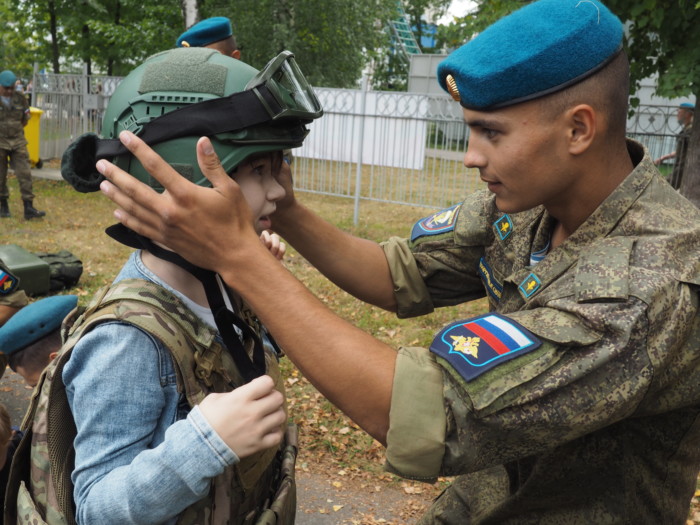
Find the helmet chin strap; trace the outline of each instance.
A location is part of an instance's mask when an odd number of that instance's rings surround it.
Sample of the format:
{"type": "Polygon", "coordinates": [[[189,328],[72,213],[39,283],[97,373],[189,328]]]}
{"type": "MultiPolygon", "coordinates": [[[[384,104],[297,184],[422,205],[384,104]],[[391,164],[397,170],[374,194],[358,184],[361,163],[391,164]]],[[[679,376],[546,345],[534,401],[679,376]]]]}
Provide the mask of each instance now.
{"type": "Polygon", "coordinates": [[[162,248],[149,239],[120,224],[107,227],[106,233],[111,237],[121,243],[134,248],[142,248],[147,250],[155,256],[178,266],[190,273],[202,283],[211,310],[217,327],[227,349],[246,383],[265,373],[265,356],[262,341],[253,329],[237,315],[231,290],[215,272],[201,268],[192,264],[176,253],[162,248]],[[254,344],[252,360],[246,351],[243,343],[244,337],[250,337],[254,344]],[[239,330],[241,335],[237,333],[235,327],[239,330]]]}

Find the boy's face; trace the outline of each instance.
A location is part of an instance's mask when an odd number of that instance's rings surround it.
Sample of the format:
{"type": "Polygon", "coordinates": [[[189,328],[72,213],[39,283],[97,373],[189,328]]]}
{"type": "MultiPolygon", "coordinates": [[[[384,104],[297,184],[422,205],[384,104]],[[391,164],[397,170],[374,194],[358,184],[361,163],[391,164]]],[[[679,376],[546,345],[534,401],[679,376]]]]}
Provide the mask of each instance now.
{"type": "Polygon", "coordinates": [[[276,209],[276,202],[282,199],[285,195],[285,190],[278,182],[275,176],[274,168],[278,168],[279,164],[274,162],[274,154],[245,159],[231,176],[239,185],[245,198],[253,213],[255,231],[259,234],[271,227],[271,221],[269,217],[276,209]]]}

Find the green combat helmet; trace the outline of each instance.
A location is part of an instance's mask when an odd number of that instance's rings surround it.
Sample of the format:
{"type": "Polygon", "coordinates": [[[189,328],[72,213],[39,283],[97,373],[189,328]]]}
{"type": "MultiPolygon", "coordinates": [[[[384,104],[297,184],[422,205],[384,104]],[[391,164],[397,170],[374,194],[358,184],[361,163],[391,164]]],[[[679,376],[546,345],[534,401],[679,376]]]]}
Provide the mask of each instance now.
{"type": "MultiPolygon", "coordinates": [[[[92,133],[79,137],[63,154],[61,171],[64,178],[80,192],[97,191],[103,178],[95,168],[96,160],[105,158],[156,190],[163,190],[138,161],[117,139],[122,130],[132,131],[149,145],[182,175],[198,185],[210,185],[197,164],[196,143],[201,136],[209,136],[226,173],[232,173],[243,160],[251,155],[301,146],[308,132],[306,124],[322,115],[322,109],[312,89],[297,66],[292,53],[284,51],[259,71],[242,62],[207,48],[178,48],[152,56],[130,73],[119,85],[112,96],[104,116],[102,138],[92,133]]],[[[265,372],[264,353],[260,339],[243,320],[240,312],[232,310],[231,292],[215,273],[192,265],[180,256],[118,224],[108,228],[107,233],[116,240],[133,248],[145,248],[156,256],[180,266],[201,281],[217,326],[225,343],[246,382],[265,372]],[[242,346],[238,333],[247,335],[255,342],[251,358],[242,346]]]]}
{"type": "Polygon", "coordinates": [[[135,177],[159,191],[159,185],[118,141],[118,134],[123,130],[130,130],[140,137],[184,176],[199,185],[209,184],[196,163],[195,144],[201,136],[209,136],[226,172],[230,172],[250,154],[300,147],[308,132],[306,124],[323,114],[320,104],[289,51],[282,52],[261,71],[208,48],[178,48],[154,55],[132,71],[118,86],[111,98],[104,116],[101,139],[94,134],[87,134],[78,138],[64,153],[61,170],[63,177],[80,192],[98,191],[102,177],[93,166],[98,159],[107,158],[135,177]]]}

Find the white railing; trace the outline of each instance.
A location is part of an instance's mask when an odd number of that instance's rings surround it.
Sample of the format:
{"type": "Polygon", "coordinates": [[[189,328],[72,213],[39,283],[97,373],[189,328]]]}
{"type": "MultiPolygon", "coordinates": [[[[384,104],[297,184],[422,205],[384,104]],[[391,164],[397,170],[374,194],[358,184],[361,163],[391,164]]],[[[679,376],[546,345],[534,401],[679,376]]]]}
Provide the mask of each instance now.
{"type": "MultiPolygon", "coordinates": [[[[310,124],[310,133],[302,147],[295,151],[294,177],[296,190],[356,199],[355,220],[357,224],[360,201],[367,200],[436,208],[449,206],[482,186],[476,170],[467,170],[462,163],[469,133],[463,122],[460,106],[447,95],[437,95],[324,88],[316,88],[324,109],[324,117],[310,124]]],[[[33,105],[42,109],[40,155],[42,159],[59,158],[68,145],[80,134],[90,131],[99,133],[103,112],[120,78],[99,76],[37,74],[34,78],[33,105]]],[[[645,106],[638,109],[628,122],[629,135],[645,143],[655,158],[674,149],[675,134],[679,131],[675,106],[645,106]]]]}

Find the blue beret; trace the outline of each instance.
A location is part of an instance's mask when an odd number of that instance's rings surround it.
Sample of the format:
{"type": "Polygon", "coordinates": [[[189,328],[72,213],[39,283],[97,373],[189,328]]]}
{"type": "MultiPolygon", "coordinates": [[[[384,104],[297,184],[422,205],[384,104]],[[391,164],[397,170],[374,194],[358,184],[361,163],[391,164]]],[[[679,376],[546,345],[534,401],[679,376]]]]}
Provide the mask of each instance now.
{"type": "Polygon", "coordinates": [[[0,351],[8,355],[21,350],[45,337],[60,327],[63,320],[69,312],[76,307],[78,299],[76,295],[59,295],[44,298],[29,304],[21,309],[8,320],[0,329],[0,351]]]}
{"type": "Polygon", "coordinates": [[[695,110],[695,106],[692,103],[686,102],[682,102],[679,107],[687,109],[695,110]]]}
{"type": "Polygon", "coordinates": [[[511,105],[559,91],[584,79],[610,62],[622,48],[623,27],[619,19],[597,0],[539,0],[520,9],[498,21],[476,37],[453,52],[439,64],[437,73],[440,85],[465,107],[478,110],[488,110],[511,105]]]}
{"type": "Polygon", "coordinates": [[[16,79],[16,75],[12,71],[8,70],[3,70],[5,71],[0,72],[0,86],[6,87],[10,87],[15,85],[16,79]]]}
{"type": "Polygon", "coordinates": [[[231,24],[229,19],[225,17],[213,17],[201,21],[191,27],[179,36],[176,43],[177,47],[202,47],[229,37],[233,35],[231,24]]]}

